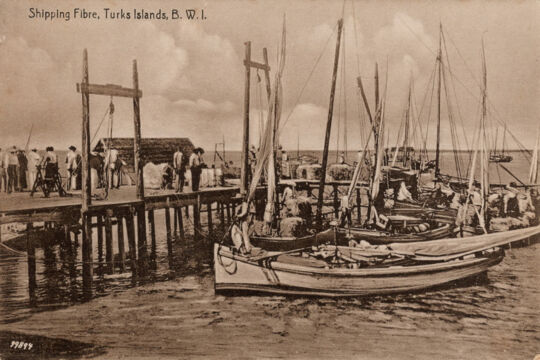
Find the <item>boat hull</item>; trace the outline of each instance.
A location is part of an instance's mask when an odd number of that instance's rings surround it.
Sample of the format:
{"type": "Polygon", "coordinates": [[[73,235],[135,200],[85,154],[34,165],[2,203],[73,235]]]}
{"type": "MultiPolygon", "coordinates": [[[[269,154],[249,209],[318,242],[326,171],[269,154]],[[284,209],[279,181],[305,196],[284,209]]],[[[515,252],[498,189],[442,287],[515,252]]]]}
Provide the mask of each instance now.
{"type": "Polygon", "coordinates": [[[486,272],[488,268],[497,264],[501,261],[504,255],[502,251],[493,252],[490,256],[460,259],[443,263],[422,265],[380,268],[352,269],[334,269],[318,268],[282,262],[278,260],[259,263],[250,261],[243,257],[232,255],[228,248],[216,244],[214,250],[215,262],[215,292],[226,291],[239,291],[262,292],[277,294],[306,295],[315,296],[342,297],[377,295],[417,291],[449,283],[458,280],[476,276],[486,272]]]}
{"type": "Polygon", "coordinates": [[[400,243],[426,241],[447,238],[452,234],[451,226],[447,224],[438,228],[414,234],[390,234],[374,230],[355,228],[348,229],[342,228],[339,229],[339,234],[347,240],[352,239],[358,241],[364,240],[369,242],[374,245],[396,243],[400,243]]]}
{"type": "Polygon", "coordinates": [[[270,251],[286,251],[303,248],[325,243],[329,241],[333,240],[333,233],[331,229],[328,230],[302,237],[283,237],[261,236],[252,235],[250,238],[252,245],[270,251]]]}

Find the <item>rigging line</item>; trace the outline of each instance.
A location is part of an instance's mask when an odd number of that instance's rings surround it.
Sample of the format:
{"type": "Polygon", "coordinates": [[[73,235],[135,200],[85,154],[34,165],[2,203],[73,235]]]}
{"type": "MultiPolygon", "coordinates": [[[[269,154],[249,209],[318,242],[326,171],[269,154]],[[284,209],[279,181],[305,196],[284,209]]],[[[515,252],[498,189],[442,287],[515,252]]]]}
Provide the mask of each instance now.
{"type": "MultiPolygon", "coordinates": [[[[432,81],[433,81],[434,76],[436,68],[434,66],[433,69],[426,85],[426,89],[420,110],[419,112],[417,108],[418,120],[420,129],[422,128],[421,126],[422,114],[424,110],[424,105],[426,104],[427,96],[429,92],[429,85],[432,84],[432,88],[434,85],[432,81]]],[[[427,147],[426,149],[427,136],[429,132],[429,121],[431,110],[431,101],[430,99],[429,112],[429,113],[426,120],[426,132],[425,137],[422,133],[421,140],[421,145],[423,148],[423,152],[424,150],[427,157],[427,147]]],[[[433,91],[432,89],[432,93],[433,95],[433,91]]]]}
{"type": "Polygon", "coordinates": [[[95,132],[93,136],[90,141],[90,144],[94,141],[96,136],[102,125],[106,117],[109,112],[110,106],[107,106],[107,108],[102,118],[102,119],[99,124],[98,127],[95,132]]]}
{"type": "MultiPolygon", "coordinates": [[[[400,16],[397,17],[407,28],[420,42],[427,49],[434,55],[436,56],[436,54],[412,29],[400,16]]],[[[453,72],[449,70],[449,74],[471,95],[474,100],[479,101],[479,100],[476,96],[453,72]]],[[[525,152],[528,158],[531,156],[530,150],[526,149],[512,132],[508,131],[511,136],[521,150],[525,152]]],[[[500,118],[502,118],[495,107],[493,103],[488,99],[490,105],[493,109],[499,118],[495,119],[500,123],[498,124],[503,124],[505,122],[500,118]]]]}
{"type": "Polygon", "coordinates": [[[342,76],[343,98],[343,131],[344,143],[343,143],[345,154],[345,162],[347,159],[348,146],[347,135],[347,94],[346,79],[347,79],[346,72],[346,33],[344,27],[343,32],[343,43],[342,66],[342,76]]]}
{"type": "Polygon", "coordinates": [[[323,56],[328,45],[331,39],[336,32],[337,28],[337,23],[334,27],[333,31],[328,38],[321,52],[316,60],[314,65],[299,94],[293,106],[285,120],[281,126],[280,125],[279,134],[280,134],[282,129],[284,128],[297,106],[304,92],[306,87],[322,57],[323,56]]]}
{"type": "MultiPolygon", "coordinates": [[[[457,101],[457,92],[455,88],[455,83],[451,81],[451,85],[454,93],[454,96],[456,100],[456,105],[460,122],[461,128],[462,126],[463,136],[468,150],[470,151],[470,148],[463,121],[463,117],[461,113],[461,109],[459,105],[459,101],[457,101]]],[[[446,58],[446,63],[449,70],[450,71],[451,71],[451,67],[448,53],[448,49],[446,43],[445,33],[443,31],[442,36],[443,44],[445,52],[446,58]]]]}

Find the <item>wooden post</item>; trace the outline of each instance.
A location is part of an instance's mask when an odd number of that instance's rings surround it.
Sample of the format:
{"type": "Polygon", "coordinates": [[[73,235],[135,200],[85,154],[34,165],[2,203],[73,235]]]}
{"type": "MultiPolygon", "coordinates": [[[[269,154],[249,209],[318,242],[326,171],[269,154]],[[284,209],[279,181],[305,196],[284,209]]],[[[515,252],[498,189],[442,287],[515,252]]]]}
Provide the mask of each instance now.
{"type": "Polygon", "coordinates": [[[124,239],[123,218],[121,215],[117,215],[117,231],[118,245],[119,259],[118,259],[120,271],[125,273],[125,250],[124,239]]]}
{"type": "Polygon", "coordinates": [[[153,269],[155,270],[157,269],[156,258],[156,249],[157,245],[156,244],[155,223],[154,214],[154,210],[149,210],[148,213],[148,221],[150,225],[151,245],[151,252],[150,259],[153,269]]]}
{"type": "Polygon", "coordinates": [[[135,241],[135,237],[134,218],[133,220],[134,212],[133,207],[130,212],[126,217],[126,222],[128,241],[129,246],[130,262],[132,272],[133,276],[133,281],[135,281],[138,274],[137,257],[136,246],[135,241]]]}
{"type": "Polygon", "coordinates": [[[333,184],[333,199],[334,211],[334,215],[336,219],[339,217],[339,207],[338,190],[338,186],[335,184],[333,184]]]}
{"type": "Polygon", "coordinates": [[[148,258],[146,238],[146,225],[145,206],[143,202],[142,204],[137,207],[137,231],[138,229],[137,238],[138,249],[139,263],[139,275],[145,275],[148,268],[148,258]]]}
{"type": "Polygon", "coordinates": [[[36,291],[37,287],[36,272],[36,263],[35,248],[32,242],[33,224],[31,223],[27,223],[26,235],[27,255],[28,268],[29,290],[30,305],[33,306],[36,304],[36,291]]]}
{"type": "Polygon", "coordinates": [[[141,134],[140,111],[139,85],[138,78],[137,61],[133,59],[133,89],[136,96],[133,97],[134,119],[134,163],[136,175],[136,191],[137,199],[144,202],[138,207],[137,212],[138,245],[138,252],[142,273],[144,273],[147,266],[147,261],[148,257],[147,253],[146,232],[146,222],[144,200],[144,190],[143,167],[141,156],[141,134]]]}
{"type": "Polygon", "coordinates": [[[227,221],[230,225],[231,219],[231,211],[230,207],[231,207],[230,203],[227,203],[226,205],[227,221]]]}
{"type": "Polygon", "coordinates": [[[173,270],[173,252],[172,243],[171,224],[170,213],[170,209],[171,208],[167,207],[163,210],[165,210],[166,233],[166,238],[167,244],[168,256],[169,266],[170,270],[173,270]]]}
{"type": "Polygon", "coordinates": [[[356,190],[356,197],[357,209],[357,213],[358,221],[361,221],[361,197],[360,190],[358,187],[356,190]]]}
{"type": "Polygon", "coordinates": [[[178,216],[177,212],[178,212],[177,208],[174,208],[173,213],[173,223],[174,225],[173,236],[176,237],[178,233],[178,216]]]}
{"type": "Polygon", "coordinates": [[[225,214],[223,201],[222,203],[221,201],[218,203],[220,220],[220,225],[223,231],[225,228],[225,214]]]}
{"type": "Polygon", "coordinates": [[[251,42],[245,42],[245,82],[244,105],[243,133],[242,154],[241,171],[240,192],[243,197],[247,192],[248,186],[249,160],[248,156],[249,150],[249,131],[250,91],[250,80],[251,58],[251,42]]]}
{"type": "MultiPolygon", "coordinates": [[[[141,154],[140,150],[141,136],[140,111],[140,100],[139,96],[133,96],[134,118],[134,161],[136,181],[136,191],[137,199],[144,200],[144,194],[143,165],[141,161],[141,154]]],[[[139,88],[138,78],[137,61],[133,59],[133,88],[136,94],[138,94],[139,88]]]]}
{"type": "Polygon", "coordinates": [[[208,220],[208,232],[211,233],[213,229],[212,209],[212,202],[208,202],[207,204],[208,220]]]}
{"type": "Polygon", "coordinates": [[[265,75],[266,87],[268,99],[270,103],[271,91],[271,87],[270,78],[269,71],[270,73],[270,68],[268,60],[268,56],[267,49],[263,47],[263,57],[264,63],[266,66],[265,70],[264,68],[265,75]]]}
{"type": "Polygon", "coordinates": [[[201,228],[200,215],[200,196],[198,193],[196,202],[193,206],[193,210],[194,230],[194,240],[196,241],[199,239],[200,235],[201,228]]]}
{"type": "MultiPolygon", "coordinates": [[[[88,209],[91,204],[91,195],[90,172],[89,158],[90,148],[90,136],[89,121],[90,117],[89,100],[89,93],[81,90],[82,100],[82,200],[81,213],[83,236],[82,236],[83,288],[83,297],[88,300],[92,297],[93,268],[92,241],[92,236],[91,223],[87,215],[88,209]]],[[[82,84],[88,85],[89,81],[88,66],[88,60],[87,49],[83,50],[83,73],[82,84]]]]}
{"type": "Polygon", "coordinates": [[[100,276],[103,272],[103,223],[102,216],[98,214],[97,219],[97,227],[98,249],[98,263],[99,261],[98,270],[100,276]]]}
{"type": "Polygon", "coordinates": [[[178,208],[177,213],[179,228],[179,235],[182,240],[184,239],[185,235],[184,231],[182,213],[182,209],[180,208],[178,208]]]}
{"type": "Polygon", "coordinates": [[[329,106],[325,137],[321,171],[321,177],[319,185],[319,195],[317,205],[317,215],[316,224],[319,229],[322,225],[322,211],[324,190],[325,184],[326,170],[328,159],[328,152],[330,137],[332,123],[335,92],[339,59],[341,36],[343,24],[343,19],[338,20],[338,30],[335,54],[331,89],[329,106]]]}
{"type": "Polygon", "coordinates": [[[107,209],[105,219],[105,233],[106,255],[106,271],[109,275],[114,273],[114,255],[113,250],[112,227],[112,222],[111,218],[112,214],[112,209],[107,209]]]}

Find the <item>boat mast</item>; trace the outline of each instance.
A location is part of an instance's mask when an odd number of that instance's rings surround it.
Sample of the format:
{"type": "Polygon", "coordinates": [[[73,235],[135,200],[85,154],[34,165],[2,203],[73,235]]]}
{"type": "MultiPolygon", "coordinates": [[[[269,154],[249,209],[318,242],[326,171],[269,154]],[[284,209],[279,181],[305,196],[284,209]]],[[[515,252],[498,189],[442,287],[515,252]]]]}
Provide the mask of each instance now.
{"type": "Polygon", "coordinates": [[[248,180],[249,162],[248,158],[249,148],[249,122],[250,100],[250,73],[251,68],[250,64],[251,60],[251,42],[247,41],[245,44],[245,83],[244,106],[243,131],[242,156],[241,167],[240,193],[243,197],[247,193],[248,185],[248,180]]]}
{"type": "Polygon", "coordinates": [[[326,174],[326,170],[328,159],[328,152],[330,137],[332,122],[334,101],[338,67],[342,29],[343,25],[343,19],[339,19],[338,24],[338,30],[335,54],[331,89],[329,105],[328,117],[327,121],[325,139],[322,162],[321,175],[319,186],[319,191],[317,205],[316,225],[320,228],[322,225],[322,209],[326,174]]]}
{"type": "Polygon", "coordinates": [[[441,44],[442,32],[442,23],[440,24],[439,45],[439,49],[437,57],[438,67],[438,92],[437,125],[437,139],[436,148],[435,171],[435,178],[438,179],[440,174],[440,134],[441,112],[441,87],[442,65],[442,48],[441,44]]]}
{"type": "Polygon", "coordinates": [[[409,154],[408,148],[409,150],[409,133],[410,121],[411,99],[411,85],[409,86],[408,101],[408,105],[405,118],[404,140],[403,147],[403,166],[405,167],[407,166],[408,152],[409,154]]]}

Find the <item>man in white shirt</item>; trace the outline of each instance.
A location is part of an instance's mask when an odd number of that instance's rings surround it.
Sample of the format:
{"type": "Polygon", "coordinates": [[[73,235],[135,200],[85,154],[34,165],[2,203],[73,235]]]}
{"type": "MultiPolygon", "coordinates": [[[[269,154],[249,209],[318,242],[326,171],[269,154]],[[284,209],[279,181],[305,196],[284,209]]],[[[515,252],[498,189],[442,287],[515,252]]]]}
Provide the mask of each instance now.
{"type": "Polygon", "coordinates": [[[199,147],[194,149],[191,155],[189,160],[189,164],[191,172],[192,180],[192,191],[199,191],[200,176],[201,176],[203,160],[202,160],[201,156],[205,151],[199,147]]]}
{"type": "Polygon", "coordinates": [[[77,155],[76,152],[76,147],[72,145],[72,146],[69,147],[69,150],[66,157],[67,179],[67,190],[75,189],[76,187],[75,180],[75,172],[78,166],[76,162],[77,155]]]}
{"type": "Polygon", "coordinates": [[[17,150],[15,146],[13,146],[9,153],[7,157],[8,181],[8,193],[14,192],[18,189],[18,171],[19,163],[17,155],[17,150]]]}
{"type": "Polygon", "coordinates": [[[118,159],[118,150],[113,148],[107,148],[105,153],[104,166],[106,174],[108,180],[108,184],[109,188],[119,187],[118,165],[117,163],[118,159]]]}
{"type": "Polygon", "coordinates": [[[30,189],[32,189],[37,175],[37,167],[40,163],[41,162],[41,158],[39,154],[37,153],[37,149],[33,148],[27,155],[28,163],[29,185],[30,189]]]}
{"type": "Polygon", "coordinates": [[[184,156],[179,145],[177,149],[173,156],[173,168],[175,172],[176,176],[176,192],[183,192],[183,189],[185,181],[185,175],[186,165],[184,156]]]}

